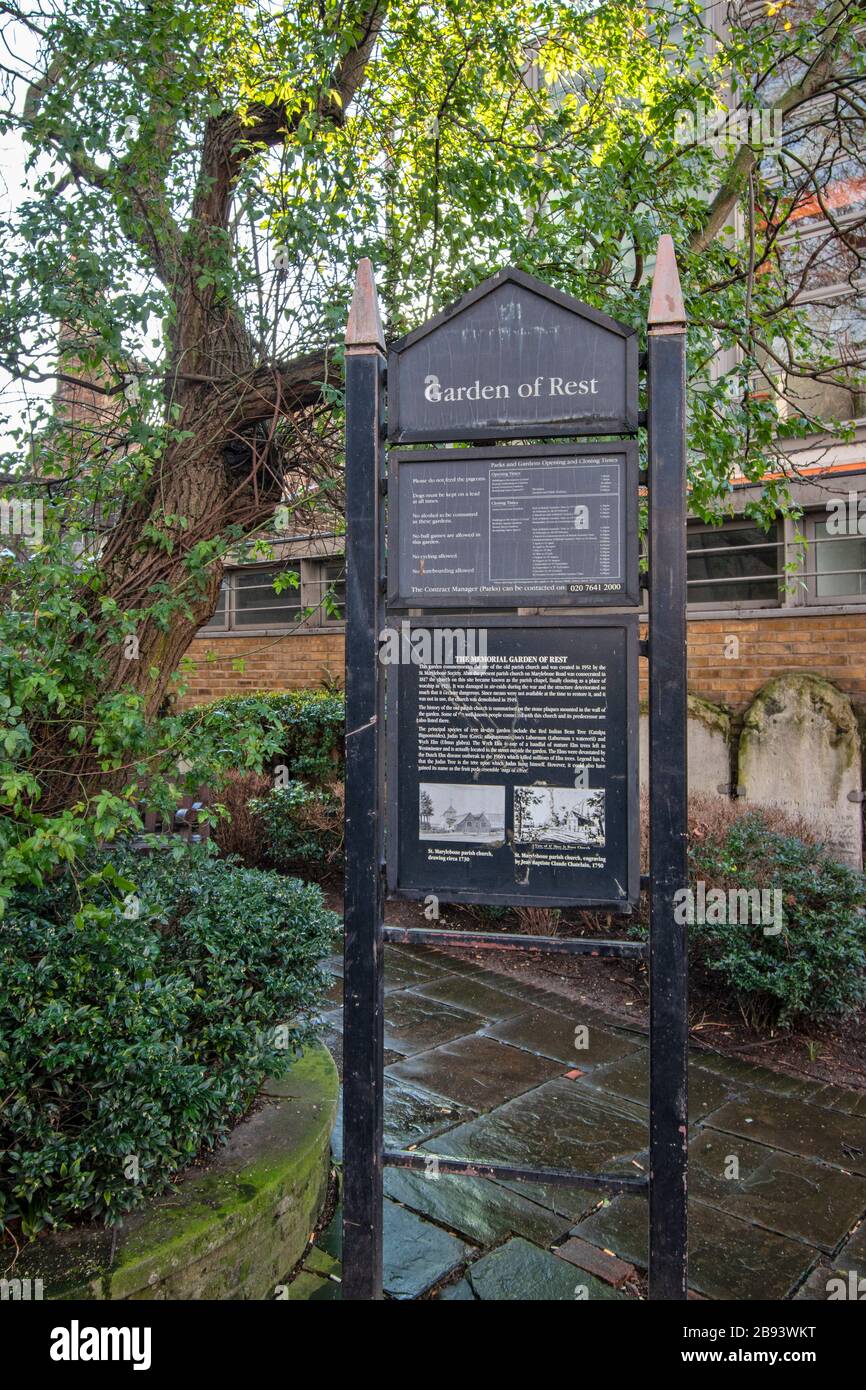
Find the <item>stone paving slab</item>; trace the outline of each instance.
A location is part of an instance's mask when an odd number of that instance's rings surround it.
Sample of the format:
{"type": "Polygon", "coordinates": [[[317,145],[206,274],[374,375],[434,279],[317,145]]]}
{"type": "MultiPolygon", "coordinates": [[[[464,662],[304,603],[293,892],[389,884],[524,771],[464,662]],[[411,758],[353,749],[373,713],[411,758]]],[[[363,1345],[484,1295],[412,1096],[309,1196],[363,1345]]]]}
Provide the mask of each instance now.
{"type": "MultiPolygon", "coordinates": [[[[463,1122],[476,1113],[470,1108],[456,1103],[447,1098],[432,1094],[420,1087],[401,1082],[386,1074],[384,1090],[384,1142],[387,1147],[402,1148],[416,1145],[446,1131],[452,1126],[463,1122]]],[[[343,1161],[343,1120],[341,1103],[331,1140],[332,1152],[337,1163],[343,1161]]]]}
{"type": "Polygon", "coordinates": [[[576,1004],[573,1012],[563,1013],[537,1008],[483,1029],[486,1035],[581,1069],[613,1061],[634,1051],[638,1045],[636,1041],[616,1034],[590,1020],[576,1004]],[[576,1048],[576,1028],[583,1024],[588,1030],[586,1047],[576,1048]]]}
{"type": "MultiPolygon", "coordinates": [[[[649,1103],[649,1060],[647,1048],[606,1065],[591,1069],[580,1081],[581,1086],[606,1097],[609,1104],[615,1105],[615,1097],[621,1096],[648,1111],[649,1103]]],[[[731,1095],[731,1082],[690,1062],[689,1071],[689,1118],[692,1123],[718,1109],[731,1095]]]]}
{"type": "MultiPolygon", "coordinates": [[[[421,1218],[393,1201],[385,1200],[383,1211],[383,1288],[390,1297],[403,1300],[419,1297],[449,1276],[477,1252],[476,1248],[421,1218]]],[[[304,1259],[302,1271],[289,1288],[289,1299],[341,1299],[341,1285],[327,1276],[341,1273],[342,1239],[342,1209],[338,1207],[328,1227],[304,1259]]]]}
{"type": "Polygon", "coordinates": [[[474,1033],[487,1022],[481,1015],[446,1006],[432,999],[426,999],[413,992],[401,991],[388,996],[384,1032],[384,1046],[407,1056],[424,1051],[461,1036],[474,1033]]]}
{"type": "Polygon", "coordinates": [[[434,1301],[477,1301],[468,1278],[464,1276],[458,1282],[446,1286],[434,1295],[434,1301]]]}
{"type": "Polygon", "coordinates": [[[405,1147],[442,1133],[474,1116],[474,1109],[432,1092],[428,1089],[386,1075],[384,1091],[384,1121],[385,1141],[388,1146],[405,1147]]]}
{"type": "Polygon", "coordinates": [[[797,1301],[866,1301],[866,1220],[864,1220],[831,1261],[823,1260],[796,1295],[797,1301]]]}
{"type": "MultiPolygon", "coordinates": [[[[557,1217],[570,1218],[567,1222],[569,1228],[590,1214],[598,1204],[599,1196],[597,1191],[557,1185],[518,1181],[496,1180],[498,1185],[538,1205],[545,1207],[557,1217]]],[[[638,1170],[629,1168],[630,1173],[638,1170]]]]}
{"type": "Polygon", "coordinates": [[[340,1259],[317,1244],[309,1250],[303,1261],[303,1268],[308,1272],[314,1273],[327,1277],[333,1275],[340,1276],[341,1270],[340,1259]]]}
{"type": "Polygon", "coordinates": [[[838,1268],[856,1268],[861,1275],[866,1277],[866,1218],[851,1236],[833,1262],[838,1268]]]}
{"type": "Polygon", "coordinates": [[[460,974],[469,975],[489,973],[489,953],[483,953],[488,959],[485,963],[468,951],[451,953],[437,948],[416,947],[390,943],[386,948],[386,954],[393,952],[400,956],[409,956],[413,958],[419,953],[421,958],[449,974],[460,974]]]}
{"type": "MultiPolygon", "coordinates": [[[[689,1287],[712,1299],[774,1300],[787,1298],[810,1271],[820,1253],[813,1247],[760,1228],[693,1199],[689,1203],[689,1287]]],[[[648,1238],[648,1206],[645,1199],[635,1196],[619,1196],[575,1227],[574,1234],[615,1253],[620,1258],[646,1269],[648,1238]]]]}
{"type": "Polygon", "coordinates": [[[797,1301],[866,1301],[866,1222],[864,1222],[845,1244],[832,1261],[824,1259],[795,1296],[797,1301]]]}
{"type": "MultiPolygon", "coordinates": [[[[574,1001],[568,996],[525,980],[518,975],[510,973],[501,973],[492,969],[483,967],[470,977],[475,980],[523,1002],[523,1011],[530,1006],[546,1007],[556,1011],[571,1012],[574,1001]]],[[[605,1017],[595,1011],[591,1011],[599,1022],[605,1017]]]]}
{"type": "Polygon", "coordinates": [[[286,1301],[340,1301],[342,1296],[340,1284],[322,1275],[302,1270],[287,1288],[286,1293],[286,1301]]]}
{"type": "Polygon", "coordinates": [[[769,1147],[834,1165],[866,1177],[866,1119],[804,1103],[795,1099],[754,1089],[747,1100],[729,1102],[707,1117],[706,1124],[714,1129],[763,1143],[769,1147]]]}
{"type": "Polygon", "coordinates": [[[416,1299],[443,1280],[463,1263],[472,1250],[463,1241],[436,1226],[424,1221],[414,1213],[386,1198],[384,1205],[383,1230],[383,1288],[389,1296],[399,1299],[416,1299]]]}
{"type": "Polygon", "coordinates": [[[843,1270],[832,1267],[824,1260],[811,1274],[794,1296],[794,1301],[861,1301],[866,1295],[866,1282],[856,1270],[843,1270]]]}
{"type": "Polygon", "coordinates": [[[569,1080],[556,1079],[508,1102],[492,1112],[463,1124],[424,1146],[431,1151],[482,1160],[503,1161],[534,1167],[566,1168],[589,1173],[603,1171],[635,1173],[631,1161],[646,1143],[646,1126],[600,1105],[569,1080]]]}
{"type": "Polygon", "coordinates": [[[502,1020],[525,1011],[526,1001],[489,984],[479,976],[464,975],[448,976],[443,975],[441,979],[419,987],[414,991],[419,995],[481,1015],[489,1022],[502,1020]]]}
{"type": "Polygon", "coordinates": [[[386,993],[411,987],[420,986],[449,978],[448,972],[442,967],[422,958],[414,960],[408,954],[398,955],[386,947],[384,981],[386,993]]]}
{"type": "Polygon", "coordinates": [[[418,1054],[388,1068],[388,1074],[397,1079],[417,1084],[479,1111],[490,1110],[504,1101],[560,1074],[562,1065],[488,1037],[473,1035],[418,1054]]]}
{"type": "MultiPolygon", "coordinates": [[[[642,1024],[610,1019],[564,995],[496,970],[495,952],[451,956],[436,949],[389,945],[386,950],[386,1145],[495,1161],[633,1174],[647,1171],[647,1040],[642,1024]],[[588,1025],[590,1048],[574,1049],[576,1024],[588,1025]]],[[[832,1278],[866,1278],[866,1190],[866,1094],[759,1067],[735,1057],[692,1048],[690,1055],[691,1177],[690,1223],[691,1283],[698,1296],[729,1300],[826,1299],[832,1278]],[[740,1161],[736,1180],[723,1176],[730,1154],[740,1161]]],[[[645,1269],[648,1209],[640,1195],[604,1200],[600,1193],[546,1184],[439,1176],[388,1168],[386,1175],[385,1287],[389,1298],[428,1297],[451,1301],[506,1299],[579,1300],[578,1280],[591,1300],[615,1291],[551,1251],[571,1235],[645,1269]]],[[[317,1240],[289,1294],[292,1299],[339,1299],[339,1220],[317,1240]]],[[[340,1009],[328,1011],[328,1044],[340,1052],[340,1009]]],[[[328,1002],[339,1001],[339,980],[334,980],[328,1002]]]]}
{"type": "Polygon", "coordinates": [[[557,1246],[555,1252],[556,1256],[617,1288],[636,1276],[635,1266],[619,1259],[600,1247],[591,1244],[576,1236],[571,1236],[568,1240],[557,1246]]]}
{"type": "Polygon", "coordinates": [[[831,1252],[846,1235],[866,1208],[866,1180],[827,1166],[710,1129],[700,1129],[690,1143],[689,1190],[705,1203],[831,1252]],[[738,1160],[739,1178],[729,1178],[724,1175],[732,1170],[731,1158],[738,1160]]]}
{"type": "Polygon", "coordinates": [[[614,1301],[626,1299],[626,1295],[521,1238],[514,1238],[469,1266],[467,1278],[476,1297],[482,1300],[510,1301],[614,1301]]]}
{"type": "Polygon", "coordinates": [[[573,1222],[566,1213],[557,1214],[502,1186],[486,1180],[443,1174],[434,1180],[407,1170],[388,1168],[385,1173],[385,1194],[481,1246],[497,1245],[509,1236],[520,1235],[542,1246],[548,1246],[565,1235],[573,1222]]]}
{"type": "Polygon", "coordinates": [[[796,1098],[806,1103],[859,1116],[866,1116],[866,1092],[859,1092],[839,1087],[808,1077],[798,1077],[774,1071],[737,1058],[695,1049],[693,1053],[695,1061],[703,1068],[736,1082],[741,1090],[743,1086],[752,1087],[781,1096],[796,1098]]]}

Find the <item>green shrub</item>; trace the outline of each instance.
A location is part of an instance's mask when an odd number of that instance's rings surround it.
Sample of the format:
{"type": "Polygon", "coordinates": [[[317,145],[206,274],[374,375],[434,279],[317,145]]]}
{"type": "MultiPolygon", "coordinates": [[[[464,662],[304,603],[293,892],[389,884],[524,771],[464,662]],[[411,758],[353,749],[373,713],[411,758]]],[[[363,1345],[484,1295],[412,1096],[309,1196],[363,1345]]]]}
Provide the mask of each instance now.
{"type": "Polygon", "coordinates": [[[799,1020],[846,1014],[858,1008],[866,998],[866,922],[862,910],[866,897],[866,878],[836,861],[820,846],[771,828],[761,812],[751,812],[718,831],[691,836],[689,851],[690,882],[711,888],[768,890],[768,907],[775,889],[780,893],[781,932],[767,935],[761,925],[750,922],[693,922],[688,925],[690,961],[716,978],[734,997],[749,1023],[760,1026],[787,1025],[799,1020]]]}
{"type": "Polygon", "coordinates": [[[297,1046],[306,1038],[328,980],[318,963],[330,951],[337,918],[324,909],[318,887],[216,859],[199,847],[141,857],[118,855],[83,883],[84,903],[70,880],[15,895],[0,935],[0,1227],[19,1217],[25,1235],[88,1217],[112,1222],[159,1190],[203,1148],[219,1141],[249,1106],[264,1077],[284,1073],[297,1046]]]}
{"type": "Polygon", "coordinates": [[[188,724],[199,725],[211,732],[241,720],[245,723],[260,719],[263,732],[276,732],[280,747],[279,755],[271,759],[271,767],[284,763],[292,777],[319,786],[343,777],[345,702],[341,693],[322,690],[298,690],[229,697],[185,711],[183,717],[188,724]]]}
{"type": "Polygon", "coordinates": [[[249,810],[258,821],[264,838],[264,851],[268,863],[278,870],[298,869],[319,870],[337,866],[342,860],[344,826],[343,819],[344,810],[341,784],[335,783],[325,788],[311,788],[299,781],[292,781],[287,786],[270,790],[266,796],[249,800],[249,810]]]}

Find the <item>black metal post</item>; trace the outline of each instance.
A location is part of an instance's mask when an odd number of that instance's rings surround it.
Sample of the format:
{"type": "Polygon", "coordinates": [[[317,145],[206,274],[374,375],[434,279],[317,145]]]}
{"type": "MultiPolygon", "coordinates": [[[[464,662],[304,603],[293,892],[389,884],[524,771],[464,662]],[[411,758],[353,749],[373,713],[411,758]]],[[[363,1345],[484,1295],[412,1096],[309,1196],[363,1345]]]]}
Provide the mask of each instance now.
{"type": "Polygon", "coordinates": [[[352,1301],[382,1298],[383,1068],[383,819],[380,806],[384,708],[378,640],[382,616],[383,528],[381,489],[383,436],[384,341],[370,261],[360,262],[346,334],[346,716],[344,1010],[344,1142],[343,1297],[352,1301]]]}
{"type": "Polygon", "coordinates": [[[686,651],[685,313],[672,240],[667,235],[660,238],[648,319],[649,555],[650,1035],[650,1168],[649,1213],[650,1233],[649,1298],[678,1301],[687,1297],[687,980],[686,927],[675,919],[675,894],[687,885],[687,684],[686,651]]]}

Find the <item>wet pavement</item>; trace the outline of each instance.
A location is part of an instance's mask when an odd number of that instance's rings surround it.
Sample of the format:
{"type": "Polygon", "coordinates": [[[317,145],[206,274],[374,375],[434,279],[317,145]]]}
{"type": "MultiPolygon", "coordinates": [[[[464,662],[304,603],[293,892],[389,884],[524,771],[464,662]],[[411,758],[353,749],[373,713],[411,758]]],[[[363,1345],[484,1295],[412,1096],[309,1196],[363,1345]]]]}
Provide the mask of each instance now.
{"type": "MultiPolygon", "coordinates": [[[[467,1158],[635,1175],[647,1170],[648,1041],[645,1028],[602,1015],[561,993],[549,991],[471,959],[422,948],[389,946],[386,951],[385,1145],[467,1158]]],[[[849,1280],[866,1276],[866,1098],[866,1095],[778,1073],[715,1053],[692,1050],[690,1059],[690,1286],[695,1296],[719,1300],[826,1299],[849,1280]]],[[[647,1201],[640,1195],[605,1198],[597,1192],[442,1174],[385,1170],[384,1285],[388,1297],[472,1300],[616,1300],[640,1297],[647,1260],[647,1201]]],[[[309,1252],[288,1292],[292,1299],[340,1298],[340,1210],[309,1252]]],[[[335,1006],[325,1016],[324,1040],[341,1062],[341,1011],[335,1006]]],[[[342,1136],[338,1125],[333,1142],[335,1160],[342,1160],[342,1136]]],[[[339,979],[329,999],[339,1004],[339,979]]],[[[339,977],[342,962],[328,962],[339,977]]]]}

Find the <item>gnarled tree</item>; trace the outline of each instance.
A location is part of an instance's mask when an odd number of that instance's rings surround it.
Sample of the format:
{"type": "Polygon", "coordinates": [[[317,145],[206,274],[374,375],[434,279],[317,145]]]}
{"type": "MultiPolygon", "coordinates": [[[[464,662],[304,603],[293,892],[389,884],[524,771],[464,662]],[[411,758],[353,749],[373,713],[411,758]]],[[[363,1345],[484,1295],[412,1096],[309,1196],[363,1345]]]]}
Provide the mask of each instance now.
{"type": "Polygon", "coordinates": [[[862,386],[866,321],[857,307],[866,223],[862,6],[838,0],[827,13],[805,3],[730,6],[725,28],[684,0],[650,11],[635,0],[586,7],[552,0],[507,0],[493,7],[416,0],[75,0],[3,2],[3,128],[22,155],[2,217],[0,348],[10,470],[45,508],[43,546],[28,566],[9,556],[0,566],[4,595],[4,851],[10,876],[26,875],[35,833],[60,858],[85,821],[107,834],[165,779],[181,751],[178,731],[158,722],[192,636],[213,609],[226,553],[257,544],[279,505],[299,517],[340,510],[340,335],[357,258],[372,256],[391,336],[405,330],[507,261],[641,326],[645,319],[650,256],[661,231],[674,233],[690,312],[694,504],[710,512],[727,493],[732,465],[757,479],[774,453],[784,465],[766,497],[774,505],[793,466],[784,441],[817,427],[820,402],[804,400],[804,383],[854,394],[862,386]],[[762,146],[753,134],[703,139],[693,116],[726,109],[779,111],[781,142],[762,146]],[[840,363],[818,259],[801,232],[818,220],[848,299],[845,360],[840,363]]]}

